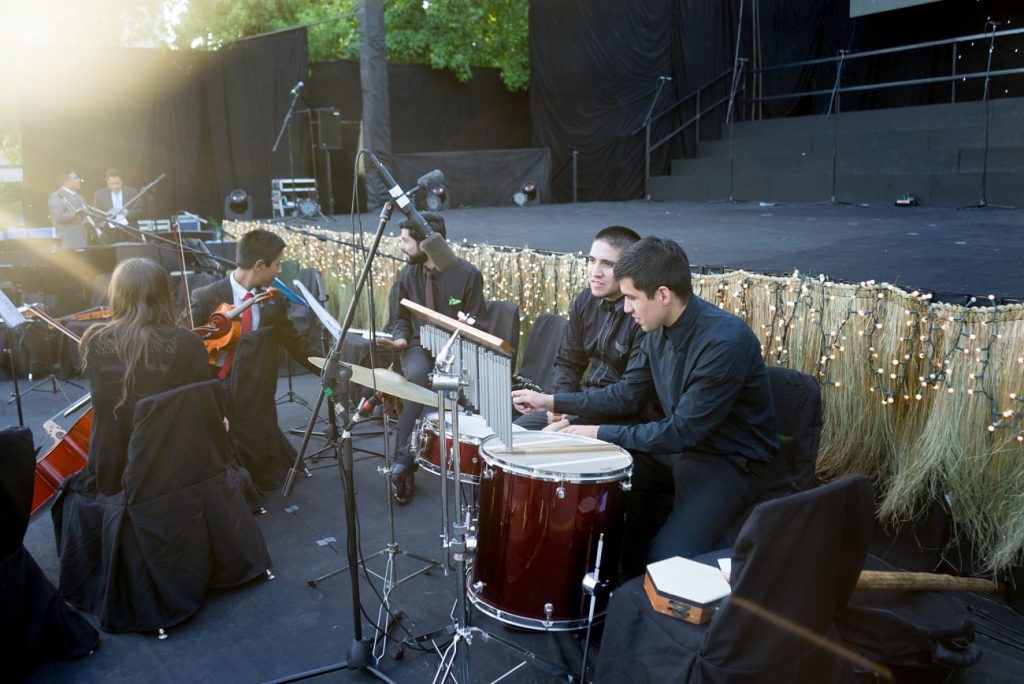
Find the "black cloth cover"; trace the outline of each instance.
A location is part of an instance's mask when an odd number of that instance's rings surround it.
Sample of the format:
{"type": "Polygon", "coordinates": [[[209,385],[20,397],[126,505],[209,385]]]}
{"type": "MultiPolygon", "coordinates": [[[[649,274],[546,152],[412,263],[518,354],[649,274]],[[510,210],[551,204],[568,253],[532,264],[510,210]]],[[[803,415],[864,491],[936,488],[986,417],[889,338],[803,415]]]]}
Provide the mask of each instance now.
{"type": "Polygon", "coordinates": [[[541,314],[536,320],[527,339],[519,375],[543,387],[545,379],[550,375],[558,349],[564,337],[569,323],[567,319],[557,314],[541,314]]]}
{"type": "MultiPolygon", "coordinates": [[[[974,625],[963,603],[954,595],[940,592],[878,591],[855,591],[847,604],[836,617],[836,626],[843,641],[849,647],[876,662],[882,663],[894,671],[897,681],[919,681],[923,675],[931,674],[930,681],[947,681],[950,670],[967,667],[978,661],[982,654],[980,647],[974,643],[974,625]]],[[[876,556],[868,556],[865,563],[866,570],[892,571],[898,569],[876,556]]],[[[876,681],[870,672],[864,672],[864,681],[876,681]]]]}
{"type": "Polygon", "coordinates": [[[761,616],[768,615],[796,624],[818,636],[835,641],[834,616],[849,600],[866,555],[873,522],[872,486],[866,477],[854,476],[825,486],[760,504],[744,526],[732,551],[732,593],[709,624],[697,626],[655,613],[642,589],[642,578],[633,579],[615,591],[610,600],[595,682],[711,682],[715,683],[844,681],[850,674],[845,661],[761,616]]]}
{"type": "Polygon", "coordinates": [[[481,322],[481,327],[505,341],[513,348],[512,365],[512,370],[515,371],[516,354],[519,346],[520,320],[518,305],[512,302],[496,300],[491,300],[486,303],[486,321],[481,322]]]}
{"type": "Polygon", "coordinates": [[[765,475],[765,500],[812,489],[816,484],[815,470],[822,428],[822,413],[819,382],[811,376],[796,370],[774,366],[768,368],[779,432],[780,449],[765,475]]]}
{"type": "Polygon", "coordinates": [[[112,632],[148,631],[174,626],[200,609],[208,589],[239,585],[261,575],[271,564],[263,537],[245,501],[241,478],[231,465],[231,443],[223,425],[224,401],[219,380],[208,380],[138,400],[121,491],[111,496],[100,493],[87,469],[66,480],[52,510],[58,552],[61,556],[60,591],[73,605],[99,616],[102,628],[112,632]]]}
{"type": "Polygon", "coordinates": [[[35,462],[32,434],[28,427],[12,427],[0,431],[0,569],[0,657],[4,664],[6,675],[16,681],[26,678],[37,665],[47,661],[84,656],[97,648],[99,640],[98,633],[84,618],[69,609],[23,545],[23,540],[29,519],[35,462]]]}

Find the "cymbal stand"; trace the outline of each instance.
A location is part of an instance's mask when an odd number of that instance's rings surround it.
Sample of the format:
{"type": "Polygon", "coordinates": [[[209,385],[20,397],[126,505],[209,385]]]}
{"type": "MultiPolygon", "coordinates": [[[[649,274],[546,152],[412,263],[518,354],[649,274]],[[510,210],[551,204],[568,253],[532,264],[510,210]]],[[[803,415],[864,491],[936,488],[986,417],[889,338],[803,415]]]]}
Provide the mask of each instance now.
{"type": "MultiPolygon", "coordinates": [[[[277,682],[290,682],[344,669],[359,670],[370,674],[382,681],[392,681],[370,663],[371,651],[363,637],[358,566],[358,554],[351,429],[349,420],[342,436],[342,446],[339,461],[339,470],[344,484],[347,540],[346,548],[351,591],[351,602],[353,626],[353,637],[345,661],[289,676],[277,682]]],[[[347,397],[351,368],[340,362],[342,343],[353,322],[356,308],[393,207],[392,201],[382,207],[377,231],[356,283],[340,336],[325,362],[321,379],[322,389],[310,418],[300,449],[282,490],[282,495],[290,496],[295,476],[304,470],[303,459],[324,398],[334,394],[336,385],[347,397]]]]}

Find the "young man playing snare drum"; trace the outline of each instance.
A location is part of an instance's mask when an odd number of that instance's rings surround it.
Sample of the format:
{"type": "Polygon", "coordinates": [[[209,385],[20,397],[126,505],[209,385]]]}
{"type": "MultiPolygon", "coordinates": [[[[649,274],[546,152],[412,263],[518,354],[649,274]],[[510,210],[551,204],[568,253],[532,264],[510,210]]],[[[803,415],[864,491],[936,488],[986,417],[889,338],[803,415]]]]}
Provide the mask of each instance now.
{"type": "MultiPolygon", "coordinates": [[[[762,472],[778,450],[777,431],[770,384],[758,339],[744,321],[693,294],[688,256],[676,242],[655,237],[646,237],[624,252],[613,272],[624,296],[624,308],[645,331],[640,362],[630,365],[618,382],[598,390],[550,395],[521,390],[512,393],[514,406],[522,412],[539,411],[604,416],[603,424],[567,426],[565,432],[593,437],[624,447],[634,455],[633,488],[627,508],[626,540],[632,546],[651,537],[652,525],[644,522],[641,505],[660,493],[673,493],[672,509],[647,548],[646,563],[676,556],[691,557],[712,549],[732,521],[761,496],[762,472]],[[618,424],[617,417],[654,398],[667,416],[661,420],[631,425],[618,424]]],[[[643,563],[623,555],[625,575],[643,570],[643,563]]]]}

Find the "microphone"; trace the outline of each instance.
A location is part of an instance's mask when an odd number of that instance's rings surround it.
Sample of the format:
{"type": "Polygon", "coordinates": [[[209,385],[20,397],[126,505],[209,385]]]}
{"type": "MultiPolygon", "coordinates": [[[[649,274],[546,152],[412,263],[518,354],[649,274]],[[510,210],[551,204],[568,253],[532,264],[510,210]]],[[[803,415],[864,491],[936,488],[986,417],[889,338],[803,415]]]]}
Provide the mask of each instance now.
{"type": "MultiPolygon", "coordinates": [[[[409,219],[415,223],[423,237],[420,243],[421,248],[434,264],[442,273],[456,263],[456,257],[444,237],[434,232],[384,165],[370,150],[361,150],[373,164],[389,189],[389,193],[399,210],[409,219]]],[[[430,176],[436,172],[431,172],[422,178],[430,176]]]]}
{"type": "Polygon", "coordinates": [[[303,87],[304,86],[304,82],[300,80],[297,83],[290,91],[293,95],[298,93],[303,87]]]}
{"type": "Polygon", "coordinates": [[[373,394],[367,397],[360,399],[358,406],[358,410],[354,422],[358,422],[369,418],[373,411],[380,403],[382,398],[380,394],[373,394]]]}
{"type": "Polygon", "coordinates": [[[435,169],[422,176],[417,180],[417,184],[421,189],[444,185],[444,175],[441,170],[435,169]]]}

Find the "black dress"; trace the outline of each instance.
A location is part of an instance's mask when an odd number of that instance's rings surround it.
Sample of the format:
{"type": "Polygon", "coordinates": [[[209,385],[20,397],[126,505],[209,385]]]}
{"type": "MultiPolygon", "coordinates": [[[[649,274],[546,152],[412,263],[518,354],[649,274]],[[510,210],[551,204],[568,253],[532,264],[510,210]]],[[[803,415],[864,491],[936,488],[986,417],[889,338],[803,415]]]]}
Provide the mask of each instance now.
{"type": "Polygon", "coordinates": [[[122,490],[121,479],[127,460],[128,446],[134,423],[135,404],[138,399],[188,384],[209,379],[208,356],[200,339],[189,331],[171,326],[155,326],[146,352],[135,371],[134,393],[120,407],[124,366],[118,357],[115,342],[101,334],[91,340],[85,357],[87,378],[90,384],[94,414],[89,453],[88,473],[101,493],[110,495],[122,490]]]}

